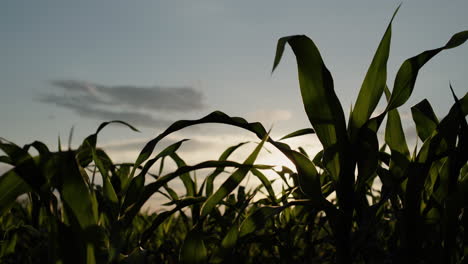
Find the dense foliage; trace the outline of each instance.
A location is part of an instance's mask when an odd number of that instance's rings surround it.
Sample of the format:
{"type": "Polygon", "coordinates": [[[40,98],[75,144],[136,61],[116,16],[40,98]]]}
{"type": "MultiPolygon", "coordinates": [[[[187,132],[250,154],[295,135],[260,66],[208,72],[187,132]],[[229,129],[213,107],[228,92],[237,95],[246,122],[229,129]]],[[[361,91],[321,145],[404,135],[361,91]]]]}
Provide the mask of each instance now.
{"type": "Polygon", "coordinates": [[[468,39],[468,30],[456,34],[442,47],[426,51],[403,62],[396,76],[392,89],[387,87],[387,62],[389,55],[391,32],[391,21],[371,63],[347,123],[343,110],[334,90],[332,77],[313,41],[305,36],[291,36],[279,39],[273,69],[279,64],[286,44],[292,48],[297,59],[300,87],[305,110],[312,127],[294,132],[274,141],[260,123],[250,123],[240,117],[232,117],[217,111],[197,120],[185,120],[176,122],[144,147],[134,163],[116,164],[96,145],[98,133],[110,123],[119,123],[135,129],[122,121],[105,122],[76,149],[50,151],[46,145],[37,141],[22,147],[1,139],[0,148],[4,153],[0,161],[13,167],[0,177],[0,258],[2,263],[463,263],[468,262],[468,216],[465,212],[468,205],[468,129],[466,118],[468,111],[468,93],[459,99],[453,93],[454,103],[445,117],[438,119],[427,100],[423,100],[410,109],[421,145],[410,151],[405,138],[398,108],[408,100],[414,88],[418,72],[424,64],[441,51],[459,46],[468,39]],[[229,159],[244,143],[226,149],[218,159],[188,166],[177,153],[184,140],[171,145],[156,154],[152,154],[158,143],[168,135],[186,127],[206,123],[216,123],[232,125],[253,132],[261,141],[242,163],[229,159]],[[292,161],[295,167],[275,170],[273,166],[257,164],[256,159],[266,141],[292,161]],[[312,158],[302,149],[294,150],[282,140],[315,132],[324,149],[312,158]],[[141,212],[141,208],[154,194],[166,196],[171,202],[152,214],[141,212]],[[264,171],[273,171],[283,183],[282,191],[276,193],[264,171]],[[261,183],[257,188],[247,189],[244,180],[248,174],[258,178],[261,183]],[[178,193],[167,184],[176,179],[182,180],[186,193],[178,193]],[[383,112],[373,115],[384,92],[388,101],[383,112]],[[193,174],[200,169],[213,170],[200,182],[193,174]],[[215,178],[231,170],[220,188],[214,188],[215,178]],[[165,173],[163,166],[169,159],[177,165],[176,171],[165,173]],[[379,142],[379,129],[385,121],[384,142],[379,142]],[[101,184],[94,184],[99,176],[101,184]]]}

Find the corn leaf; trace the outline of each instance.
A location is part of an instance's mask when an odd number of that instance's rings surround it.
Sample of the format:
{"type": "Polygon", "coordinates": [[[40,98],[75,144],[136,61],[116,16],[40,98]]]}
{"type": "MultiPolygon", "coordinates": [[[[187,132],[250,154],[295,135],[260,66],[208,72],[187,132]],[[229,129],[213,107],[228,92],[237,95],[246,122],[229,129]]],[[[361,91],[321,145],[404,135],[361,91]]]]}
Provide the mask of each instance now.
{"type": "Polygon", "coordinates": [[[395,79],[391,98],[390,99],[386,108],[387,111],[394,109],[404,104],[409,98],[414,88],[419,70],[432,58],[440,52],[444,50],[454,48],[464,43],[468,38],[468,31],[462,31],[452,36],[452,38],[442,47],[435,49],[431,50],[427,50],[418,55],[408,59],[403,63],[398,71],[395,79]]]}
{"type": "MultiPolygon", "coordinates": [[[[190,176],[189,173],[185,173],[179,176],[179,177],[182,181],[186,190],[186,195],[189,196],[194,196],[196,191],[194,182],[190,176]]],[[[182,167],[187,165],[175,152],[170,155],[170,156],[174,161],[178,167],[182,167]]]]}
{"type": "Polygon", "coordinates": [[[283,206],[266,206],[257,209],[245,219],[242,223],[240,227],[239,233],[239,237],[243,237],[253,232],[258,229],[261,229],[265,224],[268,219],[284,210],[287,207],[283,206]]]}
{"type": "Polygon", "coordinates": [[[433,132],[436,128],[439,123],[439,121],[434,112],[429,102],[425,98],[424,100],[412,107],[411,110],[412,116],[415,123],[418,136],[423,142],[432,135],[433,132]]]}
{"type": "Polygon", "coordinates": [[[29,192],[31,189],[25,181],[18,175],[13,170],[9,170],[0,177],[0,215],[3,215],[13,204],[16,200],[19,195],[29,192]]]}
{"type": "Polygon", "coordinates": [[[164,221],[170,217],[175,213],[180,210],[188,206],[199,203],[203,202],[207,199],[204,197],[186,197],[186,198],[176,201],[172,202],[176,204],[176,207],[172,210],[159,213],[153,221],[152,220],[151,226],[144,231],[141,237],[140,244],[144,244],[151,236],[154,232],[164,221]]]}
{"type": "MultiPolygon", "coordinates": [[[[385,130],[385,143],[388,145],[392,152],[396,152],[400,155],[405,156],[409,158],[410,153],[407,144],[404,132],[402,127],[401,120],[400,116],[397,109],[393,109],[388,112],[386,129],[385,130]]],[[[387,87],[385,91],[386,93],[387,99],[391,98],[390,92],[387,87]]]]}
{"type": "Polygon", "coordinates": [[[17,175],[21,177],[36,193],[41,193],[41,187],[45,184],[47,180],[38,167],[32,156],[27,152],[28,146],[24,149],[12,143],[2,141],[0,143],[0,149],[8,155],[9,160],[14,167],[13,169],[17,175]]]}
{"type": "MultiPolygon", "coordinates": [[[[236,188],[245,177],[250,170],[250,167],[244,167],[236,170],[220,187],[214,194],[210,196],[204,204],[201,210],[201,217],[206,217],[220,202],[223,199],[236,188]]],[[[247,166],[253,165],[265,142],[268,138],[268,133],[260,143],[248,157],[243,164],[247,166]]]]}
{"type": "Polygon", "coordinates": [[[179,261],[183,264],[199,264],[206,263],[208,258],[207,254],[207,250],[201,232],[197,230],[191,230],[187,235],[182,246],[180,253],[180,257],[179,261]]]}
{"type": "Polygon", "coordinates": [[[264,186],[268,193],[270,200],[273,205],[276,205],[276,196],[273,189],[270,181],[262,172],[258,170],[253,168],[251,171],[253,175],[255,175],[261,182],[263,186],[264,186]]]}
{"type": "Polygon", "coordinates": [[[163,186],[173,179],[185,173],[201,169],[209,168],[226,167],[232,167],[248,169],[254,168],[265,169],[271,169],[273,166],[265,165],[246,165],[231,161],[207,161],[191,166],[186,166],[178,168],[176,171],[167,174],[158,178],[156,181],[144,186],[144,187],[141,191],[141,195],[138,196],[138,200],[127,208],[126,207],[125,213],[125,217],[121,221],[126,225],[130,224],[133,219],[138,213],[146,201],[163,186]]]}
{"type": "Polygon", "coordinates": [[[213,255],[210,260],[210,263],[224,263],[227,258],[229,253],[232,252],[233,248],[236,246],[239,236],[239,232],[238,228],[239,228],[237,224],[235,224],[235,225],[231,227],[221,242],[221,246],[217,248],[217,249],[213,255]]]}
{"type": "MultiPolygon", "coordinates": [[[[206,183],[206,188],[205,192],[206,196],[211,196],[213,193],[213,186],[214,180],[218,175],[224,171],[224,167],[217,167],[211,174],[207,176],[205,181],[206,183]]],[[[218,160],[221,161],[225,161],[235,150],[249,142],[243,142],[233,146],[232,146],[226,149],[220,156],[218,160]]]]}
{"type": "Polygon", "coordinates": [[[97,217],[95,205],[95,199],[91,193],[81,173],[73,152],[62,152],[57,155],[55,159],[56,165],[59,169],[58,173],[64,176],[59,178],[61,179],[61,184],[59,188],[60,195],[66,209],[73,214],[70,216],[75,218],[83,230],[89,227],[97,224],[97,217]]]}
{"type": "Polygon", "coordinates": [[[392,22],[400,7],[399,5],[392,17],[384,35],[377,49],[373,59],[365,77],[355,104],[355,107],[351,114],[350,121],[351,128],[353,132],[360,128],[365,124],[375,109],[381,97],[386,85],[387,73],[387,63],[389,55],[392,30],[392,22]]]}
{"type": "Polygon", "coordinates": [[[313,129],[309,128],[304,128],[306,129],[301,129],[294,132],[288,134],[279,139],[279,141],[286,139],[287,139],[291,138],[305,135],[309,134],[313,134],[316,132],[313,129]]]}
{"type": "Polygon", "coordinates": [[[298,69],[300,88],[306,113],[319,139],[326,150],[332,147],[337,148],[328,155],[326,166],[330,171],[333,177],[337,179],[340,172],[340,161],[339,155],[346,146],[347,138],[346,125],[343,110],[334,90],[332,77],[325,65],[318,49],[312,40],[305,36],[301,35],[282,37],[278,42],[272,72],[276,68],[281,59],[286,43],[290,45],[296,57],[298,69]]]}
{"type": "MultiPolygon", "coordinates": [[[[121,208],[121,211],[125,211],[128,207],[137,202],[141,195],[144,187],[145,180],[145,176],[149,170],[159,159],[163,159],[168,156],[176,152],[180,147],[187,139],[184,139],[172,144],[157,154],[154,158],[147,161],[144,166],[140,173],[135,177],[131,178],[127,192],[126,192],[124,201],[121,208]]],[[[132,177],[131,173],[128,177],[132,177]]],[[[134,164],[134,169],[136,166],[134,164]]]]}
{"type": "MultiPolygon", "coordinates": [[[[230,125],[245,129],[257,135],[257,137],[261,139],[265,137],[267,133],[264,127],[259,123],[248,123],[245,119],[238,117],[231,117],[219,111],[215,111],[200,119],[196,120],[181,120],[176,122],[155,138],[148,142],[140,153],[135,164],[132,174],[132,176],[137,167],[149,157],[158,143],[160,141],[166,136],[174,132],[193,125],[208,123],[217,123],[230,125]]],[[[275,141],[270,138],[267,141],[272,144],[292,161],[298,171],[300,171],[299,176],[302,182],[307,184],[309,186],[304,186],[304,190],[316,190],[309,193],[309,195],[317,198],[316,201],[324,202],[324,198],[321,197],[319,181],[314,179],[318,178],[313,167],[313,163],[300,153],[291,149],[287,144],[275,141]]]]}

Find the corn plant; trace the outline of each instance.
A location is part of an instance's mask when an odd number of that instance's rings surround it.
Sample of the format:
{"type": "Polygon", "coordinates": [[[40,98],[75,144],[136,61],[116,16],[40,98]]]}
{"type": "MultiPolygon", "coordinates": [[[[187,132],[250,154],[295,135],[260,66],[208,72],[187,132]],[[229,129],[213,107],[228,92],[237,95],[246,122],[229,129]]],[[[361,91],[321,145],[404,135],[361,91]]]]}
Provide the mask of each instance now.
{"type": "MultiPolygon", "coordinates": [[[[313,41],[305,36],[292,36],[279,39],[273,71],[279,63],[286,44],[290,45],[296,56],[299,75],[299,81],[305,110],[315,132],[323,147],[323,154],[320,161],[325,169],[324,173],[329,175],[337,197],[337,205],[333,206],[326,202],[320,191],[320,180],[310,181],[300,186],[304,189],[314,189],[313,193],[305,193],[321,200],[335,235],[338,263],[348,263],[355,255],[355,240],[361,240],[360,235],[368,235],[370,225],[379,220],[378,215],[387,197],[383,197],[377,204],[369,206],[366,195],[378,168],[382,168],[379,164],[379,146],[377,136],[378,129],[387,115],[387,123],[385,141],[391,151],[389,166],[393,176],[407,181],[403,204],[405,236],[401,237],[398,246],[402,250],[400,258],[412,263],[423,256],[419,239],[422,234],[417,228],[421,221],[419,217],[421,185],[425,178],[432,163],[445,156],[432,157],[442,145],[446,151],[463,152],[464,140],[466,129],[459,130],[460,126],[466,126],[465,117],[467,113],[462,111],[464,101],[458,101],[451,114],[447,117],[453,129],[447,139],[443,136],[434,136],[437,143],[425,143],[422,149],[423,153],[417,156],[414,161],[410,161],[399,118],[397,108],[405,103],[413,91],[418,73],[424,64],[441,51],[459,46],[468,39],[468,31],[457,33],[442,47],[426,51],[403,62],[396,76],[392,93],[388,90],[386,80],[391,34],[391,25],[397,9],[379,45],[366,75],[357,99],[351,112],[347,127],[341,105],[334,91],[333,80],[321,57],[319,52],[313,41]],[[370,118],[385,90],[389,100],[384,111],[375,117],[370,118]]],[[[466,164],[465,154],[457,157],[455,163],[451,168],[452,188],[455,188],[461,168],[466,164]]],[[[443,260],[454,263],[455,255],[450,253],[454,246],[454,235],[452,230],[449,244],[444,239],[442,243],[448,252],[443,260]]],[[[315,172],[308,177],[315,179],[323,176],[315,172]]],[[[426,123],[417,123],[419,131],[426,123]]],[[[452,220],[460,215],[452,212],[452,220]]],[[[436,127],[437,132],[447,128],[436,127]]],[[[297,167],[302,166],[293,160],[297,167]]]]}
{"type": "MultiPolygon", "coordinates": [[[[95,263],[123,261],[144,258],[145,254],[140,248],[165,219],[187,207],[191,206],[192,216],[196,216],[198,211],[196,205],[206,200],[201,194],[204,189],[196,190],[197,186],[188,173],[196,169],[216,168],[215,172],[206,180],[211,192],[214,178],[221,173],[224,167],[238,167],[230,178],[244,177],[251,168],[261,169],[271,168],[271,166],[252,165],[262,146],[261,143],[243,165],[226,159],[239,145],[231,148],[218,160],[208,161],[189,167],[175,152],[181,145],[183,141],[175,143],[166,148],[144,165],[138,168],[131,164],[114,164],[104,151],[96,148],[97,134],[111,122],[106,122],[99,127],[96,133],[86,138],[77,150],[51,152],[43,143],[35,142],[22,148],[10,142],[2,140],[0,147],[7,155],[2,157],[2,161],[14,166],[0,178],[1,196],[0,202],[2,214],[10,212],[12,207],[28,211],[23,218],[24,223],[6,222],[4,228],[14,237],[18,235],[12,230],[24,229],[44,235],[40,229],[46,229],[48,234],[40,242],[47,243],[46,250],[38,253],[41,262],[58,263],[95,263]],[[175,209],[161,213],[142,226],[139,213],[144,203],[154,194],[163,191],[172,199],[171,204],[176,204],[175,209]],[[167,157],[174,159],[178,166],[177,170],[164,175],[152,175],[157,180],[144,186],[145,177],[152,165],[158,160],[167,157]],[[186,196],[179,199],[176,193],[168,187],[166,183],[178,177],[184,182],[187,192],[186,196]],[[29,203],[25,208],[17,204],[16,199],[25,193],[28,197],[29,203]],[[94,185],[94,179],[98,172],[102,180],[102,185],[94,185]],[[27,152],[33,146],[40,155],[33,157],[27,152]],[[138,175],[133,177],[138,169],[138,175]]],[[[4,261],[16,261],[16,257],[8,258],[17,246],[17,238],[11,238],[1,245],[5,257],[4,261]]],[[[135,130],[128,124],[117,121],[124,124],[135,130]]],[[[217,205],[219,200],[212,204],[217,205]]]]}

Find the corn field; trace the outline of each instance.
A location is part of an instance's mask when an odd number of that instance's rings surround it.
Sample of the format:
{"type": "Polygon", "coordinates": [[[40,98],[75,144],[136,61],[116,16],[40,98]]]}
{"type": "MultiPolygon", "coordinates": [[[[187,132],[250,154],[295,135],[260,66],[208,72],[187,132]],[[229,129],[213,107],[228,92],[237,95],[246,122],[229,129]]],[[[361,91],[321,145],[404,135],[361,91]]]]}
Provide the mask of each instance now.
{"type": "Polygon", "coordinates": [[[438,53],[462,45],[468,38],[468,30],[455,34],[441,47],[425,51],[404,61],[396,74],[393,85],[387,85],[387,68],[392,30],[392,18],[370,64],[348,121],[335,91],[332,76],[324,63],[318,48],[308,36],[299,35],[284,37],[278,40],[272,71],[278,66],[287,45],[291,48],[296,58],[300,91],[310,127],[295,131],[276,141],[262,124],[216,111],[200,119],[177,121],[147,143],[133,163],[115,163],[97,144],[98,135],[108,124],[117,123],[135,130],[133,126],[122,121],[104,122],[75,149],[51,151],[44,143],[36,141],[21,147],[5,139],[0,140],[0,161],[12,167],[0,177],[0,263],[336,263],[468,263],[468,169],[468,128],[466,118],[468,111],[468,94],[458,97],[453,93],[453,104],[445,117],[437,117],[428,101],[423,99],[410,109],[420,143],[413,148],[408,146],[398,108],[405,104],[414,90],[419,70],[438,53]],[[244,142],[228,148],[215,160],[209,160],[196,164],[187,164],[178,152],[185,139],[156,152],[158,144],[170,134],[191,126],[199,126],[207,123],[225,124],[247,130],[259,138],[258,146],[242,161],[231,160],[233,153],[243,148],[244,142]],[[260,164],[256,160],[266,143],[272,145],[294,164],[292,168],[260,164]],[[312,157],[301,148],[293,149],[283,140],[315,133],[323,149],[312,157]],[[142,208],[154,194],[171,200],[153,213],[144,213],[142,208]],[[275,174],[282,183],[281,192],[272,188],[272,181],[266,172],[275,174]],[[175,180],[182,180],[185,192],[180,194],[168,185],[175,180]],[[258,178],[261,184],[254,188],[247,188],[245,182],[247,176],[258,178]],[[166,162],[173,162],[178,167],[170,173],[163,168],[166,162]],[[383,96],[387,99],[384,110],[377,113],[377,105],[383,96]],[[213,183],[217,177],[228,174],[218,189],[213,183]],[[196,171],[211,169],[205,177],[196,177],[196,171]]]}

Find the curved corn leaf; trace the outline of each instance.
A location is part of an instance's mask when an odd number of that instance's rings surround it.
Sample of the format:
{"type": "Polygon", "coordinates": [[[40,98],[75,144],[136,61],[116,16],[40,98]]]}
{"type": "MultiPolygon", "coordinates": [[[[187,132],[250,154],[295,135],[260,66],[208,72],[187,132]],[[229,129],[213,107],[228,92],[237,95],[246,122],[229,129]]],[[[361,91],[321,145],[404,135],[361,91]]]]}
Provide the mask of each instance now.
{"type": "Polygon", "coordinates": [[[31,155],[26,151],[29,147],[27,144],[24,149],[10,142],[6,142],[2,139],[0,142],[0,149],[8,156],[9,160],[14,167],[13,169],[17,175],[21,177],[35,192],[39,194],[42,192],[41,188],[47,181],[45,177],[31,155]]]}
{"type": "MultiPolygon", "coordinates": [[[[214,194],[210,196],[204,204],[201,210],[201,217],[203,218],[207,216],[220,202],[223,199],[236,188],[245,177],[250,170],[250,167],[244,167],[236,170],[220,187],[214,194]]],[[[248,157],[243,164],[247,166],[251,166],[253,165],[265,142],[268,139],[269,135],[267,134],[260,143],[248,157]]]]}
{"type": "Polygon", "coordinates": [[[208,123],[215,123],[226,124],[236,126],[250,131],[256,134],[260,138],[265,137],[266,131],[263,126],[259,123],[248,123],[245,119],[238,117],[231,117],[219,111],[215,111],[204,117],[200,119],[196,120],[180,120],[174,123],[162,133],[147,143],[140,153],[135,163],[134,169],[131,174],[134,175],[136,168],[141,165],[144,161],[148,159],[155,147],[163,138],[172,133],[187,127],[199,124],[208,123]]]}
{"type": "Polygon", "coordinates": [[[30,192],[31,189],[25,181],[18,175],[12,170],[7,171],[7,172],[0,176],[0,216],[13,205],[17,198],[19,196],[25,193],[30,192]]]}
{"type": "MultiPolygon", "coordinates": [[[[208,197],[212,195],[213,193],[213,184],[214,180],[218,175],[224,171],[224,167],[217,167],[211,174],[207,176],[204,183],[206,182],[206,189],[205,193],[208,197]]],[[[225,161],[235,150],[244,145],[248,143],[249,142],[243,142],[233,146],[232,146],[226,149],[221,155],[218,160],[221,161],[225,161]]]]}
{"type": "MultiPolygon", "coordinates": [[[[186,196],[194,196],[196,192],[196,187],[194,182],[190,176],[190,174],[189,173],[185,173],[179,176],[179,177],[182,181],[186,190],[186,196]]],[[[187,165],[177,154],[177,153],[173,152],[170,156],[174,161],[176,163],[177,167],[182,167],[187,165]]]]}
{"type": "Polygon", "coordinates": [[[411,108],[411,111],[413,119],[414,120],[418,136],[423,142],[432,135],[433,132],[436,128],[439,123],[439,121],[434,112],[429,102],[425,99],[411,108]]]}
{"type": "Polygon", "coordinates": [[[59,175],[63,175],[65,177],[60,177],[61,183],[59,187],[59,192],[65,208],[67,211],[72,213],[69,217],[74,217],[77,221],[82,229],[84,230],[88,227],[93,226],[97,224],[97,208],[96,199],[89,189],[81,173],[80,169],[73,152],[60,152],[54,158],[55,166],[58,170],[59,175]]]}
{"type": "Polygon", "coordinates": [[[322,194],[321,189],[320,176],[317,171],[314,163],[307,158],[303,155],[296,152],[291,153],[295,162],[298,174],[298,181],[300,189],[313,200],[316,201],[316,206],[320,206],[326,201],[322,194]]]}
{"type": "MultiPolygon", "coordinates": [[[[150,168],[160,159],[164,159],[165,157],[169,156],[174,153],[179,149],[183,142],[187,141],[189,139],[184,139],[170,145],[160,152],[154,158],[147,161],[141,170],[141,171],[136,177],[131,178],[128,189],[125,193],[125,198],[120,211],[125,211],[128,207],[137,202],[141,195],[143,190],[145,181],[145,177],[150,168]]],[[[135,164],[133,168],[137,168],[135,164]]],[[[132,174],[128,176],[132,177],[132,174]]]]}
{"type": "Polygon", "coordinates": [[[276,200],[276,196],[272,187],[270,180],[260,171],[256,169],[252,169],[251,171],[253,175],[255,175],[261,182],[266,189],[268,193],[270,200],[273,205],[275,205],[277,204],[276,200]]]}
{"type": "Polygon", "coordinates": [[[286,43],[290,45],[295,55],[298,66],[299,81],[302,98],[306,113],[317,135],[325,150],[330,152],[325,161],[326,167],[336,181],[339,177],[341,164],[340,163],[340,157],[347,146],[348,138],[346,130],[346,124],[342,107],[334,91],[332,76],[326,67],[322,59],[318,49],[310,38],[302,35],[282,37],[278,42],[276,54],[273,67],[273,71],[279,63],[281,59],[286,43]],[[337,150],[330,151],[331,146],[337,150]]]}
{"type": "Polygon", "coordinates": [[[304,128],[306,129],[301,129],[294,132],[288,134],[279,139],[278,141],[291,138],[305,135],[309,134],[313,134],[316,132],[311,128],[304,128]]]}
{"type": "Polygon", "coordinates": [[[108,217],[114,221],[117,219],[119,210],[119,200],[116,193],[115,189],[111,182],[110,177],[110,173],[111,167],[113,163],[104,151],[96,149],[97,139],[98,134],[107,126],[115,123],[122,124],[128,127],[134,131],[138,131],[137,129],[125,122],[117,120],[106,122],[101,123],[95,133],[87,137],[83,142],[78,151],[77,155],[79,160],[83,160],[83,157],[88,157],[86,160],[89,161],[89,155],[91,156],[101,175],[103,184],[103,195],[106,202],[106,209],[108,217]]]}
{"type": "Polygon", "coordinates": [[[154,182],[147,185],[142,189],[137,201],[130,205],[126,208],[125,213],[125,217],[121,221],[125,224],[130,224],[133,219],[138,213],[141,208],[148,199],[162,187],[170,181],[175,178],[183,174],[188,172],[206,168],[227,167],[232,167],[248,169],[254,168],[263,169],[271,169],[273,166],[265,165],[246,165],[231,161],[207,161],[191,166],[186,166],[178,168],[176,171],[172,172],[160,177],[154,182]]]}
{"type": "Polygon", "coordinates": [[[386,108],[387,111],[394,109],[404,104],[409,98],[412,93],[417,77],[419,71],[424,65],[428,61],[440,52],[444,50],[454,48],[464,43],[468,38],[468,31],[462,31],[452,36],[452,38],[442,47],[435,49],[431,50],[427,50],[418,55],[408,59],[403,63],[398,71],[395,79],[391,98],[390,99],[386,108]]]}
{"type": "Polygon", "coordinates": [[[141,245],[143,245],[151,236],[154,232],[165,220],[171,216],[176,212],[188,206],[199,203],[203,202],[207,199],[204,197],[187,197],[177,201],[173,201],[172,203],[176,204],[176,206],[173,210],[163,212],[157,215],[155,219],[152,221],[151,226],[144,231],[141,237],[140,244],[141,245]]]}
{"type": "Polygon", "coordinates": [[[136,132],[140,132],[140,131],[131,125],[126,122],[119,120],[111,120],[113,121],[109,121],[101,123],[97,130],[96,130],[95,134],[97,134],[104,128],[108,125],[111,124],[121,124],[125,126],[126,126],[132,130],[136,132]]]}
{"type": "Polygon", "coordinates": [[[468,93],[466,93],[463,98],[457,101],[455,105],[452,106],[447,116],[443,118],[437,126],[436,130],[424,143],[415,160],[421,163],[431,162],[437,159],[447,156],[449,151],[454,148],[457,141],[458,133],[466,120],[464,119],[468,114],[468,93]]]}
{"type": "Polygon", "coordinates": [[[113,170],[113,163],[109,156],[101,149],[91,148],[93,160],[95,164],[99,171],[102,178],[102,194],[105,202],[99,204],[102,210],[107,216],[113,223],[118,217],[120,201],[115,190],[116,186],[111,183],[111,179],[110,175],[113,170]]]}
{"type": "MultiPolygon", "coordinates": [[[[140,175],[146,175],[150,168],[160,159],[170,156],[174,153],[181,147],[183,143],[189,140],[190,139],[183,139],[179,141],[170,145],[160,152],[153,158],[147,161],[143,167],[143,168],[139,174],[140,175]]],[[[162,168],[160,168],[160,173],[162,170],[162,168]]]]}
{"type": "MultiPolygon", "coordinates": [[[[259,122],[249,123],[244,119],[239,117],[231,117],[219,111],[215,111],[200,119],[196,120],[181,120],[174,123],[162,133],[152,140],[148,142],[140,153],[135,163],[135,167],[132,171],[132,175],[134,175],[136,168],[142,164],[151,154],[158,143],[160,141],[166,136],[174,132],[193,125],[208,123],[217,123],[230,125],[245,129],[255,134],[259,138],[261,139],[265,137],[267,133],[264,127],[259,122]]],[[[293,150],[286,144],[280,142],[274,141],[269,137],[268,142],[272,144],[292,161],[298,171],[301,171],[298,176],[303,179],[303,182],[308,182],[308,179],[313,179],[317,176],[310,167],[313,163],[306,160],[308,159],[298,152],[293,150]]],[[[314,191],[313,196],[319,197],[322,202],[326,201],[318,191],[314,191]]],[[[310,185],[317,185],[317,181],[313,180],[307,184],[310,185]]],[[[316,186],[311,189],[320,190],[320,185],[316,186]]]]}

